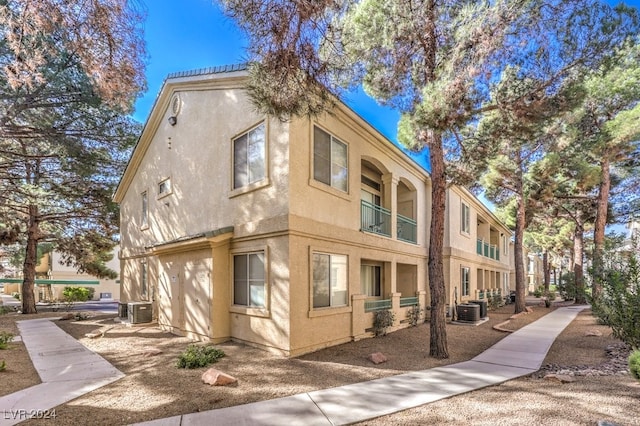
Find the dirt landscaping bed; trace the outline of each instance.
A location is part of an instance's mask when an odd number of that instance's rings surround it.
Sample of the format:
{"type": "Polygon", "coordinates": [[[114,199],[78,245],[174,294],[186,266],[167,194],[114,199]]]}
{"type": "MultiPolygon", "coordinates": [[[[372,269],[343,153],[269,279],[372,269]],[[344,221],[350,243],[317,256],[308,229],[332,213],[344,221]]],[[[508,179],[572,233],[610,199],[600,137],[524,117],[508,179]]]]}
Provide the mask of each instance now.
{"type": "MultiPolygon", "coordinates": [[[[282,358],[254,348],[235,343],[216,345],[227,354],[214,367],[239,379],[237,386],[211,387],[202,383],[200,377],[206,369],[185,370],[174,367],[177,359],[191,341],[166,333],[155,327],[128,327],[115,323],[112,316],[100,316],[84,321],[57,321],[58,325],[90,349],[100,354],[128,376],[118,381],[56,408],[55,424],[125,424],[281,397],[464,361],[472,358],[509,334],[494,330],[493,326],[507,321],[513,312],[513,305],[489,312],[489,321],[479,326],[447,325],[450,358],[439,361],[429,357],[429,323],[379,337],[340,345],[292,359],[282,358]],[[366,358],[373,352],[382,352],[389,360],[376,366],[366,358]],[[104,333],[102,337],[91,339],[84,336],[98,328],[104,333]],[[148,355],[151,349],[162,351],[157,355],[148,355]]],[[[589,313],[583,313],[563,333],[552,347],[546,362],[571,366],[580,351],[580,364],[598,365],[606,360],[605,348],[616,341],[606,327],[598,325],[589,313]],[[602,335],[581,339],[586,328],[600,330],[602,335]]],[[[15,343],[10,350],[0,352],[0,360],[7,351],[17,357],[7,361],[7,371],[0,374],[0,396],[40,382],[22,344],[15,343]],[[22,358],[22,364],[17,363],[16,358],[22,358]]],[[[450,414],[447,405],[464,395],[426,406],[445,404],[442,413],[430,418],[419,410],[433,411],[424,407],[375,420],[371,424],[441,423],[448,418],[460,418],[459,406],[450,414]]],[[[506,327],[514,330],[534,321],[551,311],[543,307],[534,307],[534,311],[509,322],[506,327]]],[[[541,391],[550,388],[547,380],[519,379],[535,390],[528,398],[545,397],[541,391]]],[[[37,316],[0,316],[0,329],[8,329],[11,322],[37,316]]],[[[617,381],[633,386],[632,378],[617,376],[617,381]]],[[[484,392],[510,385],[506,384],[468,394],[478,393],[481,400],[484,392]]],[[[504,404],[509,404],[510,395],[500,390],[504,404]]],[[[635,388],[637,405],[638,401],[639,388],[635,388]]],[[[491,398],[492,404],[500,399],[491,398]]]]}

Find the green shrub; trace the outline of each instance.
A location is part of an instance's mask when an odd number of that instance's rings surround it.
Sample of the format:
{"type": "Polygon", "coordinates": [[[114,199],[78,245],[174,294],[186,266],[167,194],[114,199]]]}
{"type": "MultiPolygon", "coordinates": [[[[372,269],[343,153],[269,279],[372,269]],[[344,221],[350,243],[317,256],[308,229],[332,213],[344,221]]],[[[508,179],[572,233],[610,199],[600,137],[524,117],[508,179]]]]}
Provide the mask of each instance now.
{"type": "Polygon", "coordinates": [[[488,299],[488,308],[492,310],[495,310],[504,305],[504,301],[501,295],[496,294],[492,296],[492,297],[488,299]]]}
{"type": "Polygon", "coordinates": [[[3,359],[0,363],[0,372],[5,370],[6,368],[6,363],[3,359]]]}
{"type": "Polygon", "coordinates": [[[0,331],[0,349],[5,349],[8,347],[8,343],[11,342],[14,336],[12,333],[4,331],[0,331]]]}
{"type": "Polygon", "coordinates": [[[190,369],[204,367],[212,363],[216,363],[221,358],[225,356],[223,351],[212,346],[204,346],[192,344],[187,347],[187,348],[180,356],[177,363],[177,367],[190,369]]]}
{"type": "Polygon", "coordinates": [[[2,306],[0,304],[0,315],[4,315],[10,312],[10,309],[8,307],[2,306]]]}
{"type": "Polygon", "coordinates": [[[21,296],[20,293],[14,292],[12,295],[15,299],[20,300],[21,300],[21,296]]]}
{"type": "Polygon", "coordinates": [[[631,256],[626,263],[621,262],[616,266],[604,270],[602,276],[602,291],[598,297],[591,300],[592,309],[594,313],[601,321],[612,329],[614,337],[618,338],[635,349],[640,349],[640,302],[640,265],[635,257],[631,256]]]}
{"type": "Polygon", "coordinates": [[[424,311],[420,306],[421,305],[417,304],[413,306],[407,311],[407,317],[409,321],[410,326],[417,326],[420,320],[421,316],[424,311]]]}
{"type": "Polygon", "coordinates": [[[68,286],[63,289],[63,301],[66,307],[67,312],[72,309],[74,302],[83,302],[88,300],[90,292],[88,288],[82,287],[74,287],[68,286]]]}
{"type": "Polygon", "coordinates": [[[629,362],[629,369],[631,374],[636,380],[640,381],[640,350],[635,350],[637,351],[633,351],[629,357],[628,364],[629,362]]]}
{"type": "Polygon", "coordinates": [[[537,298],[538,298],[542,297],[544,289],[544,287],[540,286],[538,288],[537,287],[533,293],[533,296],[537,298]]]}
{"type": "Polygon", "coordinates": [[[561,282],[557,286],[557,291],[561,297],[565,300],[572,300],[576,298],[575,274],[571,271],[561,275],[561,282]]]}
{"type": "Polygon", "coordinates": [[[386,335],[388,327],[392,326],[395,320],[395,314],[390,310],[380,310],[374,312],[374,316],[373,329],[375,336],[386,335]]]}

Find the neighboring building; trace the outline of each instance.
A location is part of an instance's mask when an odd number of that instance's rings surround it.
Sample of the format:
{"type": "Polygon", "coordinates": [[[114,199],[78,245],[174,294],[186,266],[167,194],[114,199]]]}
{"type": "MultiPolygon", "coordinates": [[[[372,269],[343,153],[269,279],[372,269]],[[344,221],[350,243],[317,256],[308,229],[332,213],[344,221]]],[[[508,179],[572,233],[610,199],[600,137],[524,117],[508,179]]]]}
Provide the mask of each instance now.
{"type": "Polygon", "coordinates": [[[448,286],[449,300],[465,303],[474,300],[487,300],[494,296],[505,297],[510,293],[510,273],[513,255],[510,245],[511,231],[503,224],[472,194],[464,188],[453,186],[447,193],[447,214],[445,219],[444,262],[448,286]]]}
{"type": "Polygon", "coordinates": [[[533,293],[537,289],[542,286],[544,286],[544,269],[543,260],[542,256],[536,253],[527,251],[526,257],[527,263],[527,280],[528,286],[527,288],[529,293],[533,293]]]}
{"type": "MultiPolygon", "coordinates": [[[[166,79],[114,197],[121,207],[121,301],[152,301],[158,324],[173,332],[216,342],[233,339],[289,356],[293,356],[372,335],[373,311],[391,308],[395,313],[394,329],[406,326],[407,311],[417,304],[428,306],[427,261],[431,187],[428,173],[345,105],[339,103],[332,114],[286,122],[256,114],[244,90],[246,71],[241,65],[174,74],[166,79]]],[[[471,253],[468,292],[477,297],[477,289],[501,289],[498,274],[508,271],[508,261],[495,259],[506,230],[467,190],[451,190],[449,198],[462,197],[470,208],[469,235],[460,250],[449,249],[449,265],[459,265],[453,253],[471,253]],[[490,245],[486,257],[475,254],[478,237],[490,245]]],[[[450,266],[447,275],[453,284],[459,279],[457,266],[450,266]]],[[[449,284],[449,303],[453,305],[453,289],[449,284]]],[[[450,244],[459,244],[461,238],[449,238],[450,244]]],[[[456,217],[457,206],[446,213],[456,217]]]]}
{"type": "MultiPolygon", "coordinates": [[[[120,292],[120,283],[118,279],[101,279],[85,273],[78,273],[76,269],[60,263],[60,254],[54,251],[53,253],[45,253],[36,267],[36,281],[35,292],[36,302],[48,302],[62,299],[64,287],[71,286],[94,288],[93,300],[118,300],[120,292]]],[[[5,294],[21,293],[22,278],[6,278],[0,280],[4,285],[5,294]]],[[[116,272],[120,271],[120,261],[115,254],[113,259],[107,263],[108,267],[116,272]]]]}

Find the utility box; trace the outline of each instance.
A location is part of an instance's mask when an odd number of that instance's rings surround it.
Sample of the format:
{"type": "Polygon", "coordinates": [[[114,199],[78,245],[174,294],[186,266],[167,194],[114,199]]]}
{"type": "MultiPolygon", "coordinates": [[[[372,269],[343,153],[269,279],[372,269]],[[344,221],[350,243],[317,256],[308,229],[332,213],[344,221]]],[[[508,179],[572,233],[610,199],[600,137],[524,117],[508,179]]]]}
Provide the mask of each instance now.
{"type": "Polygon", "coordinates": [[[475,304],[476,304],[480,306],[480,318],[485,318],[487,317],[488,309],[488,305],[486,300],[472,300],[468,303],[475,304]]]}
{"type": "Polygon", "coordinates": [[[458,304],[457,307],[457,311],[458,321],[463,322],[476,322],[480,320],[480,305],[474,304],[458,304]]]}
{"type": "Polygon", "coordinates": [[[120,302],[118,305],[118,317],[121,318],[128,318],[128,304],[123,302],[120,302]]]}
{"type": "Polygon", "coordinates": [[[152,321],[152,304],[149,302],[130,302],[127,307],[128,313],[128,319],[131,324],[148,323],[152,321]]]}

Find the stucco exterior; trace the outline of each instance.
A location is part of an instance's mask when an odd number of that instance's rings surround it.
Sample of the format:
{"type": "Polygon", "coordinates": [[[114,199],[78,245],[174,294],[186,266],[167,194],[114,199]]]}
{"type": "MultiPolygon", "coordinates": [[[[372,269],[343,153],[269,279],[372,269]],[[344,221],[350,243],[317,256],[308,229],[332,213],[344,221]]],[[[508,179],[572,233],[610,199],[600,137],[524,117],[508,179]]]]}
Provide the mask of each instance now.
{"type": "MultiPolygon", "coordinates": [[[[346,106],[338,104],[333,112],[314,119],[293,119],[286,123],[256,114],[243,89],[246,73],[242,67],[226,67],[168,76],[114,197],[121,206],[121,300],[126,301],[150,300],[154,305],[154,315],[161,327],[190,337],[218,342],[232,339],[292,357],[336,344],[371,336],[375,308],[391,308],[397,314],[393,329],[407,326],[407,311],[418,304],[428,306],[427,249],[430,215],[430,175],[346,106]]],[[[467,190],[456,190],[500,232],[509,232],[493,222],[494,218],[467,190]]],[[[448,243],[464,247],[449,250],[450,266],[460,260],[450,254],[474,252],[475,245],[455,236],[448,243]]],[[[506,263],[473,257],[473,265],[501,272],[506,263]]],[[[481,288],[500,288],[494,283],[481,288]]]]}

